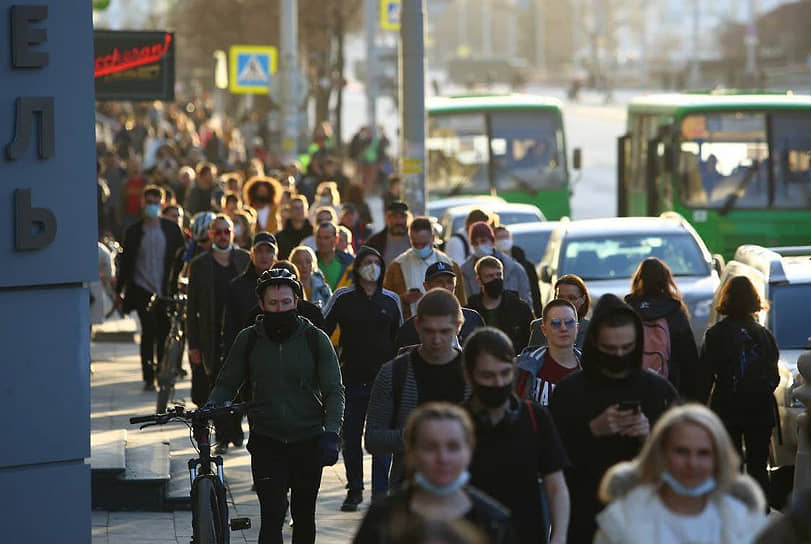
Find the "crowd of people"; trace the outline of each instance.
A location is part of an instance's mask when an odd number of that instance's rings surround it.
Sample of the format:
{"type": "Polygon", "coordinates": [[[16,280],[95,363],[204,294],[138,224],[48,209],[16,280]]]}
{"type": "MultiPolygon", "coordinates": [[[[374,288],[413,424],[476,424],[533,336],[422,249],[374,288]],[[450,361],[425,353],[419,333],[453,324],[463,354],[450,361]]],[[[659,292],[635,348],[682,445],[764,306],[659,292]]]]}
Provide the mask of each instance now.
{"type": "MultiPolygon", "coordinates": [[[[187,110],[145,111],[116,136],[116,148],[100,151],[101,232],[122,240],[114,300],[121,312],[137,311],[142,330],[140,351],[144,391],[155,390],[155,363],[160,360],[170,323],[163,301],[181,291],[188,297],[185,326],[194,402],[200,406],[243,397],[264,402],[249,419],[248,452],[261,511],[260,543],[282,543],[282,526],[289,504],[295,543],[315,542],[315,507],[323,468],[343,458],[348,489],[341,510],[356,511],[370,482],[372,502],[355,537],[355,543],[408,542],[606,542],[751,542],[765,522],[768,442],[775,421],[770,398],[777,383],[777,350],[771,333],[752,318],[764,304],[744,277],[726,284],[718,310],[727,317],[709,330],[699,353],[682,300],[667,264],[653,257],[640,262],[626,300],[605,294],[593,307],[585,281],[573,274],[560,277],[552,299],[542,306],[496,217],[483,209],[471,210],[455,246],[442,251],[429,217],[414,217],[399,196],[399,179],[391,177],[385,187],[369,180],[368,157],[355,182],[342,173],[342,160],[330,146],[329,125],[319,125],[304,173],[297,164],[283,165],[239,145],[238,131],[206,131],[187,110]],[[374,233],[364,193],[385,190],[385,226],[374,233]],[[363,449],[372,455],[372,474],[363,475],[363,449]],[[747,477],[739,472],[744,445],[747,477]]],[[[215,421],[218,454],[244,444],[241,419],[215,421]]]]}

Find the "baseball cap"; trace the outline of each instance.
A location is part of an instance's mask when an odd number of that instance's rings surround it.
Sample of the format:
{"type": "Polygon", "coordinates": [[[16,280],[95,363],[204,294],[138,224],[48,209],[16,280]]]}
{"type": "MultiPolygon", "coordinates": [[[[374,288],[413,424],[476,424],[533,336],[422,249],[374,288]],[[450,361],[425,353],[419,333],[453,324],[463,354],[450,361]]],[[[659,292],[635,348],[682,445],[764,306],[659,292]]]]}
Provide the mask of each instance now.
{"type": "Polygon", "coordinates": [[[455,277],[456,275],[452,265],[443,261],[437,261],[437,262],[429,266],[425,273],[424,281],[429,281],[435,277],[442,274],[448,274],[455,277]]]}
{"type": "Polygon", "coordinates": [[[408,206],[405,202],[399,201],[393,201],[386,207],[386,212],[403,213],[408,213],[408,206]]]}
{"type": "Polygon", "coordinates": [[[253,239],[252,246],[254,248],[261,244],[266,244],[270,246],[275,250],[278,250],[278,245],[275,236],[267,232],[260,232],[255,235],[253,239]]]}

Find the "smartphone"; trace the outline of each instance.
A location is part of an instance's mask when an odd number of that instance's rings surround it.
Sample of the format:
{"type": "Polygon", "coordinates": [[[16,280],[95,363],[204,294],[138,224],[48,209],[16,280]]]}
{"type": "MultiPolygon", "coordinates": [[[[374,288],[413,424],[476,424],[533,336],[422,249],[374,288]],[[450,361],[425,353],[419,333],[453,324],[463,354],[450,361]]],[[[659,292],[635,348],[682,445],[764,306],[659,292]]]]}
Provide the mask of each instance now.
{"type": "Polygon", "coordinates": [[[631,411],[638,412],[640,408],[640,401],[636,400],[634,401],[621,401],[618,405],[618,411],[631,411]]]}

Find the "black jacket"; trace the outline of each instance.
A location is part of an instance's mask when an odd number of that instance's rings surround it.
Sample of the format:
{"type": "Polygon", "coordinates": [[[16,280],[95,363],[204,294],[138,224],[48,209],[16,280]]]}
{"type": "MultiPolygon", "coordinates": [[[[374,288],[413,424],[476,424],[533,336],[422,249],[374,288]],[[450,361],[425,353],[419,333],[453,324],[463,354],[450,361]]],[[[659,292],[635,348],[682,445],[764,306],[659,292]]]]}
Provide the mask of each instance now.
{"type": "MultiPolygon", "coordinates": [[[[394,358],[396,354],[395,339],[398,330],[402,323],[402,316],[398,294],[381,287],[385,273],[385,263],[382,263],[377,289],[369,298],[359,284],[358,270],[353,267],[352,273],[353,285],[338,289],[329,300],[324,310],[324,330],[330,336],[339,325],[341,330],[339,350],[344,385],[372,384],[381,364],[394,358]]],[[[378,251],[363,245],[359,250],[355,262],[360,263],[370,253],[381,257],[378,251]]]]}
{"type": "MultiPolygon", "coordinates": [[[[464,320],[460,332],[458,336],[459,346],[463,346],[467,337],[478,328],[485,326],[483,319],[475,310],[468,308],[462,308],[464,320]]],[[[420,340],[414,323],[415,315],[406,320],[398,331],[395,341],[396,346],[398,350],[404,347],[419,344],[420,340]]]]}
{"type": "MultiPolygon", "coordinates": [[[[186,329],[189,349],[200,349],[204,366],[209,376],[215,376],[221,365],[220,356],[228,353],[221,350],[222,321],[218,322],[215,315],[214,266],[216,266],[212,253],[206,252],[194,258],[191,262],[189,277],[187,311],[187,325],[186,329]]],[[[250,254],[245,250],[234,248],[230,255],[230,261],[234,266],[237,275],[241,274],[250,263],[250,254]]]]}
{"type": "MultiPolygon", "coordinates": [[[[497,308],[499,324],[499,328],[511,339],[515,352],[518,353],[528,345],[530,329],[530,324],[533,318],[532,310],[526,302],[519,298],[518,294],[512,291],[505,290],[500,304],[497,308]]],[[[469,297],[466,306],[478,312],[482,317],[488,312],[483,305],[481,292],[469,297]]]]}
{"type": "Polygon", "coordinates": [[[527,274],[532,298],[532,307],[534,315],[540,317],[542,312],[541,297],[539,287],[539,279],[534,264],[528,260],[523,249],[517,246],[512,246],[510,254],[513,259],[519,263],[523,267],[527,274]]]}
{"type": "Polygon", "coordinates": [[[726,422],[748,426],[774,426],[777,421],[777,409],[773,392],[780,380],[778,368],[779,351],[772,333],[749,317],[741,319],[727,317],[706,330],[699,366],[702,370],[698,398],[705,403],[711,392],[710,407],[726,422]],[[763,381],[763,392],[742,392],[734,391],[733,378],[736,374],[736,369],[741,363],[741,356],[739,334],[742,329],[750,335],[760,354],[760,360],[767,364],[768,372],[763,381]]]}
{"type": "Polygon", "coordinates": [[[386,227],[378,232],[373,234],[366,240],[365,245],[374,249],[378,251],[381,255],[385,253],[386,241],[387,241],[388,227],[386,227]]]}
{"type": "Polygon", "coordinates": [[[277,258],[281,260],[289,259],[289,255],[292,249],[300,244],[303,239],[313,234],[313,225],[307,220],[301,229],[294,229],[291,219],[287,219],[282,230],[278,231],[275,235],[278,245],[277,258]]]}
{"type": "Polygon", "coordinates": [[[698,359],[698,351],[689,321],[679,302],[666,296],[640,297],[629,295],[624,300],[635,309],[642,319],[650,321],[663,318],[667,321],[670,336],[671,356],[668,365],[668,379],[682,396],[692,399],[697,399],[698,359]]]}
{"type": "MultiPolygon", "coordinates": [[[[143,235],[143,228],[144,220],[142,219],[127,228],[124,236],[120,267],[119,267],[115,290],[119,295],[123,289],[124,297],[124,303],[123,312],[127,313],[135,308],[129,297],[133,289],[136,262],[143,235]]],[[[162,278],[163,288],[162,296],[171,293],[172,289],[170,282],[171,271],[176,253],[186,244],[184,237],[177,223],[164,218],[159,218],[160,226],[165,238],[164,269],[162,278]]]]}
{"type": "Polygon", "coordinates": [[[255,268],[251,262],[244,272],[233,279],[228,286],[228,294],[225,304],[223,322],[223,353],[226,357],[237,335],[242,329],[246,328],[251,312],[254,307],[258,308],[256,290],[256,282],[258,278],[255,268]]]}
{"type": "Polygon", "coordinates": [[[549,407],[572,464],[565,472],[571,499],[571,517],[567,539],[570,544],[591,544],[596,529],[595,516],[602,507],[597,498],[598,485],[606,470],[617,462],[633,459],[639,452],[644,442],[638,438],[616,435],[597,437],[592,434],[588,425],[608,407],[623,401],[638,401],[652,428],[661,415],[677,397],[676,391],[667,380],[651,372],[642,369],[642,323],[637,313],[615,296],[609,294],[602,297],[595,308],[586,337],[582,362],[583,371],[572,374],[558,383],[552,394],[549,407]],[[625,378],[610,378],[602,372],[597,339],[601,324],[607,316],[621,312],[629,314],[635,324],[637,343],[632,355],[633,365],[625,378]]]}
{"type": "MultiPolygon", "coordinates": [[[[353,544],[391,544],[401,541],[393,524],[404,528],[411,526],[416,522],[413,517],[418,515],[409,512],[410,490],[405,488],[373,501],[366,514],[353,540],[353,544]]],[[[472,508],[463,518],[479,529],[488,537],[488,542],[492,544],[512,544],[516,542],[510,521],[509,511],[485,494],[471,486],[467,486],[465,490],[472,501],[472,508]]]]}

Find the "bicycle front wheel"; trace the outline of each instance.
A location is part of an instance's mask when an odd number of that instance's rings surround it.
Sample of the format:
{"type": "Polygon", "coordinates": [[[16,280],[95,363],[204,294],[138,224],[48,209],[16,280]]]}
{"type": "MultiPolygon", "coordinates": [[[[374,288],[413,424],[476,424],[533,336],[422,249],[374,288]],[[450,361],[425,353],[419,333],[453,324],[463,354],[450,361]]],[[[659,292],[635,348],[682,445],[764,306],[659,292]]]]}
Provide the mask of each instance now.
{"type": "Polygon", "coordinates": [[[230,540],[230,534],[227,526],[228,514],[224,490],[215,477],[201,477],[195,483],[195,489],[193,493],[193,532],[196,544],[228,544],[230,540]]]}

